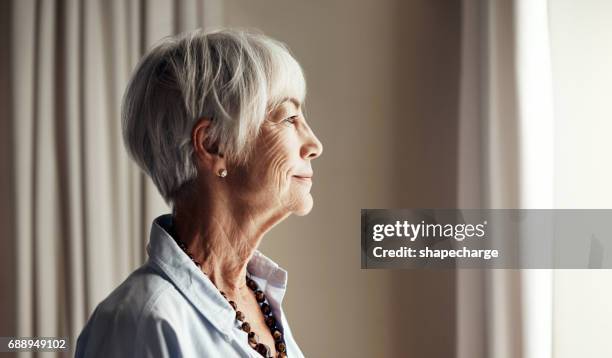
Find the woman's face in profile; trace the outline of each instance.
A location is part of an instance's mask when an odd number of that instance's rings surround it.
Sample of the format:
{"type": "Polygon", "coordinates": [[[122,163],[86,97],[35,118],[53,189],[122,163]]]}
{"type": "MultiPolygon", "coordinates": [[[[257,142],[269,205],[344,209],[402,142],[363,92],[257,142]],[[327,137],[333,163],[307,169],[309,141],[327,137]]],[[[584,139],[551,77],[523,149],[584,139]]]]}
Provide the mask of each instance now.
{"type": "Polygon", "coordinates": [[[299,102],[294,99],[288,99],[282,103],[272,112],[263,124],[256,140],[250,160],[244,170],[244,175],[240,175],[246,182],[240,183],[240,187],[247,189],[243,194],[248,196],[249,203],[264,210],[269,209],[278,209],[284,214],[307,215],[313,207],[313,199],[310,193],[313,173],[311,161],[319,156],[322,151],[322,144],[314,134],[305,119],[299,102]]]}

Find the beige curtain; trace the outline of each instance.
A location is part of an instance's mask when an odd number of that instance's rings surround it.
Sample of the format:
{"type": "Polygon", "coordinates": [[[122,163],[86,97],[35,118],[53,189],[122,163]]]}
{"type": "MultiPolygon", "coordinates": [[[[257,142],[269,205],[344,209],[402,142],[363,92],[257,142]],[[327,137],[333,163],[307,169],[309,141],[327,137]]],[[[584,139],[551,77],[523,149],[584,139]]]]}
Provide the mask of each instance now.
{"type": "MultiPolygon", "coordinates": [[[[550,76],[547,0],[463,0],[462,56],[460,99],[458,203],[460,208],[553,208],[552,192],[553,178],[552,82],[550,76]]],[[[552,279],[548,270],[465,270],[457,270],[457,358],[550,358],[552,343],[552,279]]]]}
{"type": "MultiPolygon", "coordinates": [[[[169,210],[152,184],[128,158],[122,144],[120,122],[120,99],[131,71],[147,47],[164,36],[199,27],[215,27],[221,24],[221,1],[209,0],[91,0],[16,0],[3,2],[4,46],[2,91],[8,94],[2,120],[3,138],[2,169],[11,175],[1,183],[8,200],[3,200],[2,209],[5,230],[2,242],[4,264],[9,273],[1,275],[3,288],[11,288],[2,293],[2,336],[61,336],[70,338],[71,351],[60,356],[72,356],[77,336],[95,306],[136,267],[143,263],[150,222],[156,216],[169,210]]],[[[36,356],[25,352],[22,356],[36,356]]]]}
{"type": "MultiPolygon", "coordinates": [[[[462,40],[462,58],[460,88],[459,162],[458,201],[460,208],[519,208],[519,188],[518,157],[519,153],[516,90],[514,18],[513,1],[464,0],[463,5],[462,40]]],[[[457,271],[457,358],[501,358],[520,357],[520,286],[518,272],[503,270],[491,271],[466,269],[457,271]]]]}

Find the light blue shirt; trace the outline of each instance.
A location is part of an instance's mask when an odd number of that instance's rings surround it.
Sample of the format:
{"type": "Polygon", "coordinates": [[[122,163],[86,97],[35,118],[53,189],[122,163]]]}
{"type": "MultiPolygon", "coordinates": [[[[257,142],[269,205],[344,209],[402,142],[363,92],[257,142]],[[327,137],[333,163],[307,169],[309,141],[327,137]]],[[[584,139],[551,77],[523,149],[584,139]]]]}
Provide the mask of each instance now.
{"type": "MultiPolygon", "coordinates": [[[[258,357],[262,357],[248,345],[247,333],[241,330],[235,318],[235,311],[212,283],[179,247],[165,229],[171,225],[172,215],[163,215],[154,220],[147,249],[149,257],[146,263],[135,271],[103,301],[98,305],[78,338],[75,357],[258,357]]],[[[288,357],[304,357],[294,339],[281,306],[287,283],[287,271],[256,250],[246,268],[265,294],[272,308],[274,316],[279,320],[284,334],[288,357]]]]}

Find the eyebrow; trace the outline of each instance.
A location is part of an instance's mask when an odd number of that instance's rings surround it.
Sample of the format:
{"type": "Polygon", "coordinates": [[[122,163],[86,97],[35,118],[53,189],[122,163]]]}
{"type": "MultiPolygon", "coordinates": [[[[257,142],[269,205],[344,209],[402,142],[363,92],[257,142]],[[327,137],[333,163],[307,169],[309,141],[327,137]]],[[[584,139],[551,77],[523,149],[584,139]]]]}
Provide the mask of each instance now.
{"type": "Polygon", "coordinates": [[[291,102],[299,109],[301,106],[301,102],[297,99],[294,97],[284,97],[278,102],[279,104],[280,105],[286,102],[291,102]]]}

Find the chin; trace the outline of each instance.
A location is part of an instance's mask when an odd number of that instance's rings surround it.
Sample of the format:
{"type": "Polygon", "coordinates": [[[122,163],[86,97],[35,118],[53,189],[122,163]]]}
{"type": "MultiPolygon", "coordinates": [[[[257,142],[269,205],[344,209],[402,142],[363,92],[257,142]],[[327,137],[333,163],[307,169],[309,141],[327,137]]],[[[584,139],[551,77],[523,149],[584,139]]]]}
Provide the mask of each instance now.
{"type": "Polygon", "coordinates": [[[301,200],[296,208],[294,208],[293,213],[298,216],[303,216],[308,215],[311,211],[313,207],[313,200],[312,196],[309,194],[306,196],[301,200]]]}

